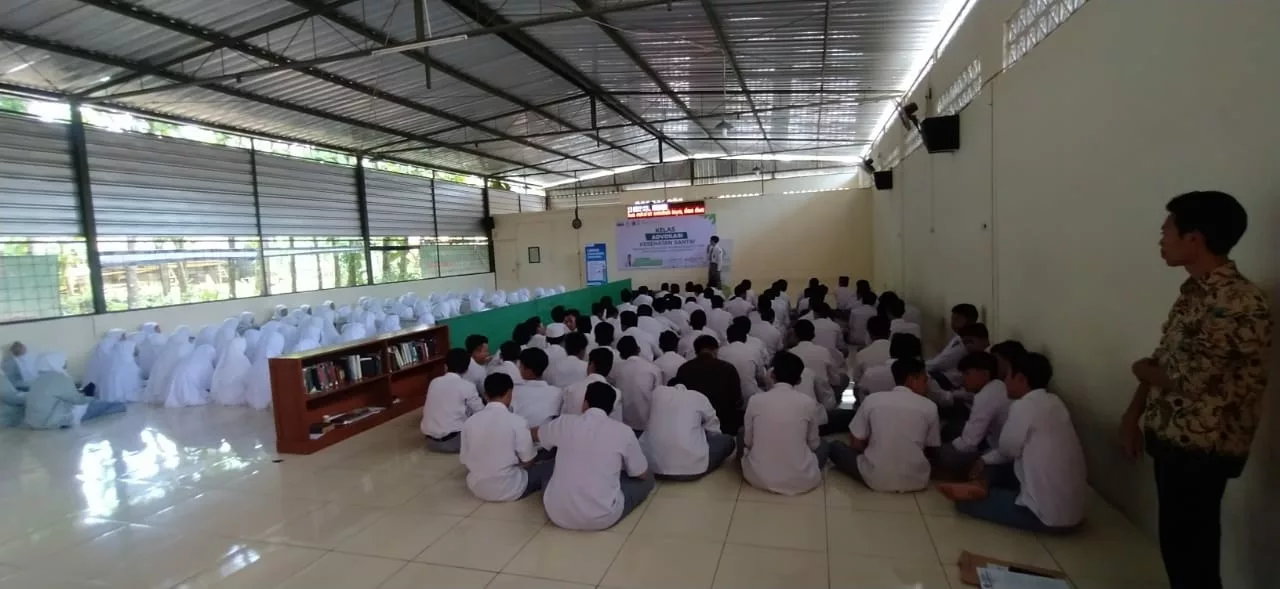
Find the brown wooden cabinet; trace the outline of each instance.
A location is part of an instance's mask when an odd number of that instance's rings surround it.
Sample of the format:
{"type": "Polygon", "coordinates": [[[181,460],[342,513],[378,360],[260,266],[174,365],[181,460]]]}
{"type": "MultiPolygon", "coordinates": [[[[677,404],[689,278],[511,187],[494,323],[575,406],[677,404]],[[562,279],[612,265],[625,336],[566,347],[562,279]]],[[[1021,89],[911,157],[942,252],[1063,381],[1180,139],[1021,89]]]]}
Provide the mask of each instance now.
{"type": "Polygon", "coordinates": [[[309,454],[379,425],[422,406],[430,380],[446,372],[445,356],[449,348],[449,331],[447,326],[414,327],[358,341],[270,359],[269,363],[278,453],[309,454]]]}

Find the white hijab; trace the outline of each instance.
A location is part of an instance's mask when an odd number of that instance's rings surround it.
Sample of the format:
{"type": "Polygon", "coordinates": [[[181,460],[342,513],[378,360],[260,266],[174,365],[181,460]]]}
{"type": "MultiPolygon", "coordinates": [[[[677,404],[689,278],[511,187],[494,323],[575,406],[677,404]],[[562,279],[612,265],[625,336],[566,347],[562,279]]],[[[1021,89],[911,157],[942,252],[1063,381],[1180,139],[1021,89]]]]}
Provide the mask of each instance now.
{"type": "Polygon", "coordinates": [[[242,336],[245,341],[245,357],[252,358],[256,352],[257,348],[261,341],[262,336],[262,332],[256,329],[249,329],[242,336]]]}
{"type": "Polygon", "coordinates": [[[197,346],[206,345],[213,345],[215,344],[218,331],[218,327],[209,325],[206,325],[200,330],[193,343],[197,346]]]}
{"type": "Polygon", "coordinates": [[[65,355],[59,352],[51,352],[40,354],[35,360],[35,367],[37,375],[41,373],[52,372],[66,374],[66,359],[65,355]]]}
{"type": "Polygon", "coordinates": [[[198,345],[191,353],[174,368],[165,396],[165,406],[169,408],[206,405],[208,401],[208,395],[214,369],[216,350],[212,345],[198,345]]]}
{"type": "Polygon", "coordinates": [[[322,309],[320,317],[321,322],[320,326],[322,331],[321,336],[321,345],[333,345],[341,342],[341,336],[334,324],[334,312],[330,309],[322,309]]]}
{"type": "Polygon", "coordinates": [[[367,331],[365,325],[362,323],[347,323],[342,330],[342,342],[344,343],[364,339],[367,335],[367,331]]]}
{"type": "Polygon", "coordinates": [[[220,358],[230,344],[237,336],[238,321],[229,318],[219,329],[215,338],[214,344],[216,352],[215,358],[220,358]]]}
{"type": "Polygon", "coordinates": [[[251,407],[261,410],[270,407],[272,400],[270,380],[269,358],[281,355],[284,348],[284,340],[280,334],[274,333],[266,336],[258,355],[253,361],[251,369],[246,381],[246,400],[251,407]]]}
{"type": "Polygon", "coordinates": [[[388,333],[400,330],[401,328],[401,317],[396,314],[388,314],[382,321],[379,333],[388,333]]]}
{"type": "Polygon", "coordinates": [[[83,382],[98,384],[105,378],[105,372],[111,363],[112,355],[112,349],[124,338],[124,331],[120,329],[110,329],[103,337],[95,348],[86,366],[83,382]]]}
{"type": "Polygon", "coordinates": [[[177,337],[176,333],[168,341],[164,350],[153,367],[151,376],[147,383],[143,401],[150,403],[164,403],[166,396],[172,375],[177,367],[185,358],[191,354],[195,346],[187,338],[177,337]]]}
{"type": "Polygon", "coordinates": [[[296,344],[290,349],[290,353],[297,353],[309,351],[320,347],[322,334],[321,328],[314,326],[309,326],[301,331],[301,334],[296,344]]]}
{"type": "Polygon", "coordinates": [[[109,364],[102,374],[101,382],[97,383],[96,395],[100,400],[112,402],[136,402],[140,400],[142,393],[142,385],[141,372],[135,357],[135,343],[127,339],[116,344],[112,349],[112,356],[109,364]]]}
{"type": "Polygon", "coordinates": [[[155,364],[164,349],[169,337],[161,333],[152,333],[137,347],[137,361],[141,372],[141,376],[144,380],[149,379],[155,364]]]}
{"type": "Polygon", "coordinates": [[[147,334],[153,334],[160,333],[158,323],[154,322],[147,322],[139,325],[139,332],[147,334]]]}
{"type": "Polygon", "coordinates": [[[245,354],[246,342],[244,338],[236,337],[219,357],[211,379],[210,395],[213,402],[227,406],[244,405],[246,401],[246,379],[251,367],[250,362],[245,354]]]}
{"type": "Polygon", "coordinates": [[[239,314],[238,327],[242,330],[248,329],[254,327],[255,317],[254,312],[248,311],[244,311],[239,314]]]}

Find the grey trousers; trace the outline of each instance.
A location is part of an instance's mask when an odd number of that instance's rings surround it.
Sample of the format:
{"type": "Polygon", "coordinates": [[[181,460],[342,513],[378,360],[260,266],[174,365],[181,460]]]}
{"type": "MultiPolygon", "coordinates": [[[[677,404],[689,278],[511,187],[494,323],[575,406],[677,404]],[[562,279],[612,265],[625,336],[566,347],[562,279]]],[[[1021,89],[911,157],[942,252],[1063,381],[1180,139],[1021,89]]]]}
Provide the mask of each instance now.
{"type": "Polygon", "coordinates": [[[707,469],[701,473],[686,475],[655,475],[657,479],[681,482],[687,482],[699,480],[720,467],[733,453],[736,447],[734,437],[721,433],[706,432],[706,438],[708,446],[708,460],[707,469]]]}
{"type": "Polygon", "coordinates": [[[844,442],[836,441],[830,443],[830,458],[834,469],[849,476],[855,480],[860,482],[864,482],[861,474],[858,468],[857,459],[860,453],[844,442]]]}
{"type": "Polygon", "coordinates": [[[445,440],[436,440],[429,436],[424,436],[427,448],[433,452],[455,454],[460,453],[461,437],[460,432],[445,440]]]}
{"type": "Polygon", "coordinates": [[[520,497],[521,500],[544,488],[549,481],[554,471],[554,459],[549,459],[536,462],[527,469],[528,480],[525,489],[520,497]]]}
{"type": "Polygon", "coordinates": [[[621,488],[624,498],[624,506],[623,511],[618,520],[619,522],[624,519],[640,505],[655,488],[655,482],[653,478],[634,478],[629,476],[624,472],[621,476],[621,488]]]}

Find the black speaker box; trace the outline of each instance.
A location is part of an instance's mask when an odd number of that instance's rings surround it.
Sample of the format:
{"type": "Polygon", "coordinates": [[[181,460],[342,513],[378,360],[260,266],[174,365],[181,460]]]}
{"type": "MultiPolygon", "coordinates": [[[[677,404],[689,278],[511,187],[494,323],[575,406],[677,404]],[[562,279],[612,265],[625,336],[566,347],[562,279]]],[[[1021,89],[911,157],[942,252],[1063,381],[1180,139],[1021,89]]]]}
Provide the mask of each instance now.
{"type": "Polygon", "coordinates": [[[488,216],[483,218],[482,223],[482,227],[487,231],[493,231],[496,226],[495,220],[493,216],[488,216]]]}
{"type": "Polygon", "coordinates": [[[893,187],[893,175],[892,170],[888,170],[884,171],[878,171],[874,172],[874,178],[875,188],[878,190],[891,190],[893,187]]]}
{"type": "Polygon", "coordinates": [[[924,146],[929,153],[933,153],[957,151],[960,147],[960,136],[959,115],[946,115],[948,116],[931,117],[924,119],[921,123],[920,131],[924,146]]]}

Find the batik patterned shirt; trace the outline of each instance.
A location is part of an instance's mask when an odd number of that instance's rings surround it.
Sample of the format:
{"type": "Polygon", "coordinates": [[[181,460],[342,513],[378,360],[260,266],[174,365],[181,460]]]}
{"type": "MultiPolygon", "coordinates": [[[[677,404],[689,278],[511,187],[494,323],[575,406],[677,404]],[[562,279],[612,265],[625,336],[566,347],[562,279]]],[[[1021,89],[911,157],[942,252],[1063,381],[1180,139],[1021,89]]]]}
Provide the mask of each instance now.
{"type": "Polygon", "coordinates": [[[1164,325],[1161,341],[1153,356],[1173,385],[1168,389],[1153,388],[1149,394],[1144,417],[1145,428],[1162,440],[1178,447],[1223,456],[1242,457],[1247,455],[1261,416],[1261,402],[1267,383],[1267,363],[1272,324],[1267,297],[1261,289],[1240,274],[1234,263],[1226,263],[1200,278],[1190,278],[1185,281],[1164,325]]]}

